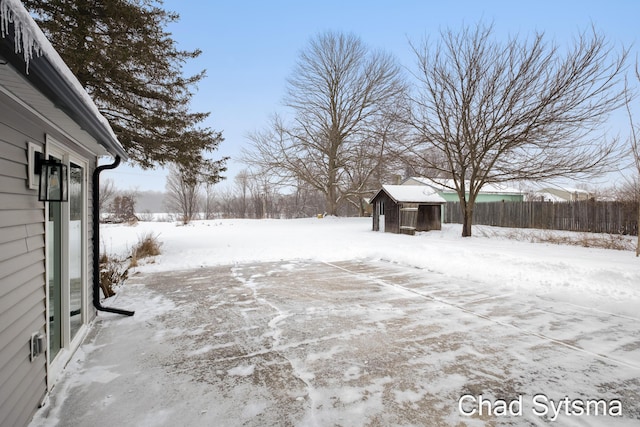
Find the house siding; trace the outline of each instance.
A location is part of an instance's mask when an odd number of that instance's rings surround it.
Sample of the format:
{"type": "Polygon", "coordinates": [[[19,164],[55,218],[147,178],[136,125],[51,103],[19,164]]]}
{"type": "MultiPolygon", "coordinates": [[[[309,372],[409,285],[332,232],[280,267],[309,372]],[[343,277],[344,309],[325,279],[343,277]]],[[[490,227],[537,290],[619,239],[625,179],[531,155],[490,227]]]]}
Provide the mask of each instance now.
{"type": "Polygon", "coordinates": [[[44,144],[44,129],[22,112],[11,100],[0,94],[0,262],[0,341],[3,345],[0,351],[0,419],[7,425],[18,426],[27,424],[47,390],[46,377],[46,359],[43,354],[31,362],[29,357],[30,351],[30,335],[35,332],[45,333],[46,320],[44,204],[37,201],[37,194],[28,188],[27,175],[27,141],[44,144]]]}
{"type": "MultiPolygon", "coordinates": [[[[51,135],[62,144],[72,147],[72,151],[89,161],[87,189],[87,208],[88,212],[87,233],[88,237],[86,275],[89,281],[92,273],[91,258],[91,186],[92,172],[96,164],[95,156],[70,141],[55,128],[39,118],[0,91],[0,344],[0,420],[2,425],[23,426],[28,424],[47,391],[47,363],[45,354],[39,355],[34,361],[30,361],[30,338],[32,333],[45,333],[47,322],[46,313],[45,204],[38,201],[37,190],[28,189],[28,141],[44,148],[46,135],[51,135]]],[[[95,317],[95,308],[86,306],[89,321],[95,317]]],[[[92,286],[88,286],[85,300],[92,301],[92,286]]]]}

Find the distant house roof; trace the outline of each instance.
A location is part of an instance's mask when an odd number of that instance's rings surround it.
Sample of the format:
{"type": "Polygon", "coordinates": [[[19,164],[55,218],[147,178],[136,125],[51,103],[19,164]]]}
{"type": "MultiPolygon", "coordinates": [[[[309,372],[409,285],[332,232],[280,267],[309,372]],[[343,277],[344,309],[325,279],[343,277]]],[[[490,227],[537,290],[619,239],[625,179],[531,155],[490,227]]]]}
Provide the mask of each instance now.
{"type": "MultiPolygon", "coordinates": [[[[424,177],[411,177],[403,181],[402,185],[421,184],[429,186],[440,192],[454,192],[455,184],[452,179],[437,179],[439,178],[432,179],[424,177]]],[[[522,195],[521,191],[503,184],[484,184],[480,192],[486,194],[509,194],[522,195]]]]}
{"type": "Polygon", "coordinates": [[[105,117],[100,113],[96,105],[47,39],[19,0],[0,0],[0,56],[8,61],[23,78],[18,80],[7,70],[0,74],[11,81],[11,86],[3,88],[7,94],[16,98],[47,118],[52,118],[72,135],[77,135],[84,131],[94,138],[108,154],[121,156],[124,160],[128,157],[105,117]],[[34,87],[52,103],[43,103],[34,93],[34,87]],[[58,111],[63,111],[74,123],[62,116],[58,111]]]}
{"type": "Polygon", "coordinates": [[[587,200],[593,196],[589,191],[575,188],[563,187],[545,187],[547,188],[542,188],[536,192],[536,196],[541,198],[546,201],[570,201],[587,200]]]}
{"type": "Polygon", "coordinates": [[[372,199],[372,200],[378,197],[378,195],[384,192],[397,203],[411,203],[434,204],[442,204],[447,202],[430,187],[422,186],[398,185],[383,185],[381,191],[380,189],[372,199]]]}
{"type": "Polygon", "coordinates": [[[538,191],[534,194],[533,198],[538,201],[557,202],[565,202],[568,200],[551,193],[543,191],[538,191]]]}

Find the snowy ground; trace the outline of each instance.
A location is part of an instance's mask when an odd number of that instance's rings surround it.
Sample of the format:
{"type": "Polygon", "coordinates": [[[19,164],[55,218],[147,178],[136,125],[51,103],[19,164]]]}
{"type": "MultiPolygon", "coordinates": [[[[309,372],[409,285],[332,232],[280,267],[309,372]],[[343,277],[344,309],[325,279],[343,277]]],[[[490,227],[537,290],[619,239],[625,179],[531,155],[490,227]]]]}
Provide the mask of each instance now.
{"type": "Polygon", "coordinates": [[[133,319],[101,313],[90,335],[52,394],[50,405],[38,413],[32,426],[65,425],[480,425],[637,425],[640,419],[640,262],[632,252],[532,243],[499,238],[504,230],[476,227],[475,234],[493,236],[461,239],[459,225],[445,225],[443,231],[410,236],[372,233],[370,219],[246,220],[200,221],[184,227],[169,223],[141,223],[134,227],[104,226],[101,239],[107,252],[121,254],[134,245],[140,236],[153,231],[163,243],[163,254],[137,270],[117,296],[105,304],[137,310],[133,319]],[[588,400],[599,400],[611,414],[585,414],[588,400]],[[493,414],[473,413],[480,395],[491,403],[493,414]],[[501,415],[501,398],[521,413],[501,415]],[[552,405],[563,406],[555,417],[552,405]]]}
{"type": "Polygon", "coordinates": [[[330,261],[352,259],[379,259],[440,272],[454,278],[467,279],[493,286],[497,284],[512,291],[546,294],[573,302],[594,302],[605,309],[610,304],[627,314],[637,314],[640,307],[640,260],[634,257],[634,252],[544,244],[536,244],[499,238],[500,233],[509,234],[509,230],[480,226],[473,227],[475,236],[491,234],[491,238],[479,237],[461,238],[461,225],[443,225],[443,230],[411,236],[371,232],[371,218],[314,218],[297,220],[233,220],[197,221],[188,226],[177,226],[173,223],[142,222],[135,227],[108,225],[103,227],[101,239],[104,250],[109,253],[120,254],[126,252],[143,236],[149,233],[155,234],[163,244],[163,254],[157,258],[156,263],[142,268],[144,272],[169,271],[220,265],[303,259],[330,261]]]}

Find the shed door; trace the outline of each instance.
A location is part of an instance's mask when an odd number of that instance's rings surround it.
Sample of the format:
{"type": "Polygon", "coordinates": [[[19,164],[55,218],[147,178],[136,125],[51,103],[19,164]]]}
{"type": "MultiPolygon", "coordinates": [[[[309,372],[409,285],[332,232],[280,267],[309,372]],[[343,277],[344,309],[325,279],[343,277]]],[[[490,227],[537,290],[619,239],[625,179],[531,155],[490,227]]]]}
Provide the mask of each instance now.
{"type": "Polygon", "coordinates": [[[378,217],[378,227],[379,231],[384,232],[385,230],[385,206],[384,201],[378,201],[377,203],[378,217]]]}

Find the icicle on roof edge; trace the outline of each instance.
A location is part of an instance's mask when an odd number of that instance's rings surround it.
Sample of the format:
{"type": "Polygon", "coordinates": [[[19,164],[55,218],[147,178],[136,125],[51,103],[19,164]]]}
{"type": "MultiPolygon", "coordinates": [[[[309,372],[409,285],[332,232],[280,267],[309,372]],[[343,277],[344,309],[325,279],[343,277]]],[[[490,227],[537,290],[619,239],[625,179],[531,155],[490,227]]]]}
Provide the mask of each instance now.
{"type": "Polygon", "coordinates": [[[15,31],[15,35],[14,48],[16,53],[22,53],[26,64],[26,71],[28,74],[29,64],[34,55],[39,56],[43,54],[38,32],[42,33],[37,26],[31,25],[32,19],[19,0],[0,0],[0,34],[3,38],[8,34],[9,24],[13,23],[15,31]]]}

